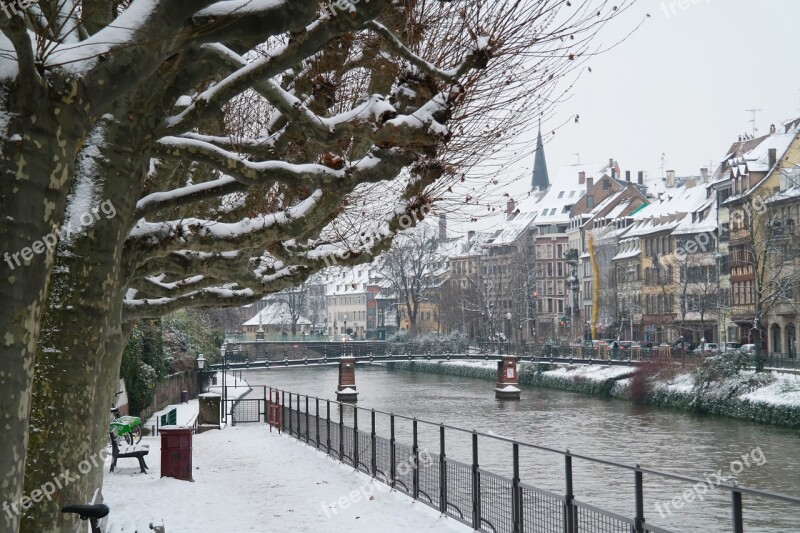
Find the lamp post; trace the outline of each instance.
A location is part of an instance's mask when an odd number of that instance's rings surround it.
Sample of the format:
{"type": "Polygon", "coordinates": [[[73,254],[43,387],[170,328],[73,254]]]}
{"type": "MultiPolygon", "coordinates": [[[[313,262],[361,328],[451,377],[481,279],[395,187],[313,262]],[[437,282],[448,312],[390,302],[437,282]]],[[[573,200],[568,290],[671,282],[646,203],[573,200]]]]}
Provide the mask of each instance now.
{"type": "MultiPolygon", "coordinates": [[[[722,317],[721,292],[721,260],[724,256],[718,252],[715,255],[717,274],[717,294],[716,298],[717,310],[718,332],[718,342],[723,342],[723,335],[724,329],[722,317]]],[[[722,347],[726,348],[725,343],[722,347]]]]}
{"type": "Polygon", "coordinates": [[[205,381],[203,375],[204,374],[203,370],[205,366],[206,360],[201,352],[196,359],[197,368],[199,369],[199,389],[204,392],[204,383],[205,381]]]}
{"type": "Polygon", "coordinates": [[[348,333],[347,324],[347,314],[344,314],[343,317],[344,324],[344,328],[345,340],[347,340],[348,333]]]}
{"type": "Polygon", "coordinates": [[[507,349],[507,353],[510,353],[511,343],[512,329],[511,322],[512,316],[511,312],[507,312],[505,316],[507,323],[506,332],[506,342],[508,347],[507,349]]]}

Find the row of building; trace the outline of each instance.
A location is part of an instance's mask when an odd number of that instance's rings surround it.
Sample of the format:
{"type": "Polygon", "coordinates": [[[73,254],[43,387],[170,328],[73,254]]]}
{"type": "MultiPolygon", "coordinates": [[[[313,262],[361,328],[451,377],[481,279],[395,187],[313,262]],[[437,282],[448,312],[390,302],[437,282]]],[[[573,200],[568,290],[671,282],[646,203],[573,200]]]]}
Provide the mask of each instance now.
{"type": "Polygon", "coordinates": [[[698,175],[681,177],[669,170],[657,181],[645,180],[644,172],[622,171],[618,161],[562,167],[551,181],[539,135],[530,193],[525,199],[508,201],[505,212],[483,222],[484,230],[449,236],[446,218],[441,215],[436,236],[440,251],[412,299],[418,302],[415,318],[408,315],[407,295],[400,295],[381,264],[329,269],[311,280],[305,289],[310,293],[298,322],[295,312],[289,312],[292,329],[275,306],[282,307],[283,295],[272,296],[267,317],[261,311],[243,326],[246,334],[254,335],[258,327],[333,338],[384,339],[400,331],[445,334],[460,331],[473,340],[505,340],[530,343],[558,339],[596,339],[609,338],[666,342],[759,342],[771,353],[795,353],[800,329],[797,311],[800,251],[794,228],[800,214],[800,119],[770,128],[769,134],[756,138],[744,136],[732,143],[715,169],[703,168],[698,175]]]}

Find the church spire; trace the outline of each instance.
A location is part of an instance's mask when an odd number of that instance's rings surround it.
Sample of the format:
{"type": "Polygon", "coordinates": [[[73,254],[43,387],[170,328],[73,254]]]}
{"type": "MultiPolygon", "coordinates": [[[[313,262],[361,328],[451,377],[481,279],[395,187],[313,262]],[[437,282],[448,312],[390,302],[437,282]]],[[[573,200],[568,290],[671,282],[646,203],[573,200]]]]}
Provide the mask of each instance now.
{"type": "Polygon", "coordinates": [[[537,141],[535,160],[532,178],[531,190],[545,190],[550,186],[545,156],[541,131],[541,121],[539,121],[539,129],[537,141]]]}

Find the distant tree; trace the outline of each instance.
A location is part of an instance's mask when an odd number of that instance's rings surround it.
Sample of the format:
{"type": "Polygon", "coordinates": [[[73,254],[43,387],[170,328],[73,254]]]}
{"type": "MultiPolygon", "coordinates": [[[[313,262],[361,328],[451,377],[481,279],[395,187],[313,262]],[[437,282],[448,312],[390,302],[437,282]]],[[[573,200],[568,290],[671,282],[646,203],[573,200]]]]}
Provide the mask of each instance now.
{"type": "Polygon", "coordinates": [[[439,280],[443,276],[444,257],[439,248],[439,240],[427,226],[420,226],[414,230],[405,232],[396,238],[391,248],[378,259],[378,274],[389,283],[397,299],[397,305],[404,309],[409,322],[409,332],[412,336],[416,334],[420,308],[423,302],[434,300],[439,280]]]}

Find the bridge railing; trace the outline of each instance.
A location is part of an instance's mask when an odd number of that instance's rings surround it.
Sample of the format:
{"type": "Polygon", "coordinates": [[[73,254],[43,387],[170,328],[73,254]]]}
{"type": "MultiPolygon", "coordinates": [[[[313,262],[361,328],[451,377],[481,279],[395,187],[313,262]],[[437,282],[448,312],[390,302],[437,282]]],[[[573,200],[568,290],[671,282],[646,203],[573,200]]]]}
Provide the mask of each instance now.
{"type": "MultiPolygon", "coordinates": [[[[577,533],[581,532],[670,533],[670,529],[652,524],[648,521],[655,513],[645,514],[645,495],[654,499],[653,489],[669,482],[679,482],[682,486],[706,484],[706,480],[623,464],[467,429],[278,389],[265,387],[263,393],[254,392],[267,401],[266,411],[271,412],[270,425],[305,443],[476,530],[508,533],[539,532],[577,533]],[[582,498],[598,494],[581,494],[574,481],[585,480],[586,470],[600,471],[605,479],[614,477],[626,480],[621,486],[608,482],[605,501],[618,503],[628,498],[627,512],[614,511],[589,503],[582,498]],[[521,451],[535,462],[546,456],[557,469],[560,462],[564,484],[560,490],[533,484],[542,477],[539,467],[529,468],[521,462],[521,451]],[[507,454],[511,467],[506,476],[491,470],[479,463],[480,451],[496,460],[500,454],[507,454]],[[457,460],[451,442],[457,439],[462,443],[458,453],[469,455],[467,460],[457,460]],[[533,479],[524,479],[523,472],[533,473],[533,479]]],[[[773,515],[781,505],[791,510],[785,516],[796,516],[800,509],[800,498],[742,487],[735,484],[720,483],[711,487],[721,498],[699,498],[707,507],[701,516],[712,523],[702,525],[705,531],[763,531],[756,525],[746,524],[744,518],[756,520],[773,515]],[[746,501],[749,514],[742,512],[746,501]]],[[[791,519],[777,518],[769,523],[781,531],[783,520],[791,530],[791,519]]],[[[675,489],[675,494],[682,497],[681,489],[675,489]]]]}

